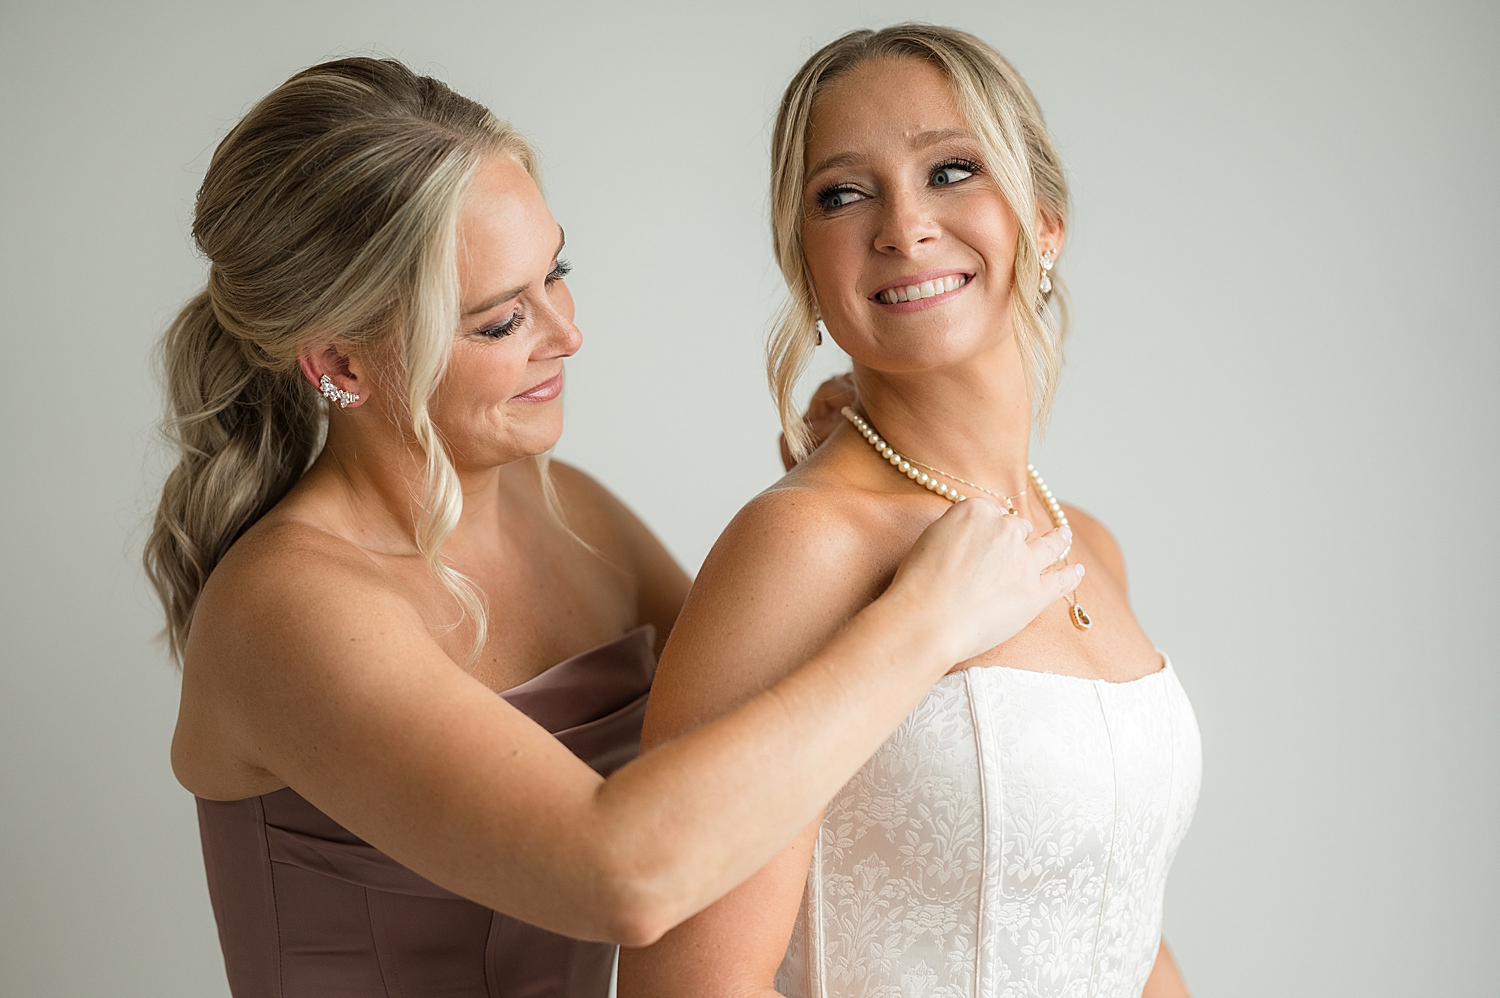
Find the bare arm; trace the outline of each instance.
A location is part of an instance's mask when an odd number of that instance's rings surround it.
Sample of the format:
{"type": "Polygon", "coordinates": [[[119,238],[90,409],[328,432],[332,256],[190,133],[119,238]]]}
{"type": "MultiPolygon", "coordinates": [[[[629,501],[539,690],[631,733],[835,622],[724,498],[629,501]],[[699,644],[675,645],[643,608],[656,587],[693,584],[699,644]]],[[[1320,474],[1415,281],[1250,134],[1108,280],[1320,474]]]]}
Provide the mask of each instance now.
{"type": "Polygon", "coordinates": [[[291,786],[337,821],[423,876],[497,910],[567,935],[644,945],[710,903],[769,861],[806,824],[952,664],[1008,638],[1074,581],[1039,572],[1046,556],[1020,538],[1018,526],[986,504],[963,503],[924,533],[887,594],[856,616],[785,678],[728,713],[602,780],[552,737],[454,664],[431,639],[415,611],[380,580],[317,549],[294,553],[270,575],[206,590],[199,611],[218,620],[213,628],[194,628],[188,660],[213,664],[218,734],[246,764],[291,786]]]}
{"type": "MultiPolygon", "coordinates": [[[[792,494],[766,503],[772,515],[734,524],[721,539],[706,564],[658,670],[643,737],[643,747],[676,737],[771,685],[794,669],[809,647],[816,648],[876,595],[867,579],[878,578],[879,568],[868,564],[867,547],[835,517],[802,507],[792,494]],[[723,641],[719,655],[705,654],[723,641]]],[[[813,842],[822,819],[821,811],[783,851],[741,885],[645,950],[621,950],[619,980],[620,998],[674,998],[710,994],[744,997],[774,994],[773,979],[785,951],[804,888],[813,842]]]]}
{"type": "MultiPolygon", "coordinates": [[[[876,595],[883,570],[871,561],[865,531],[817,508],[799,509],[795,500],[782,500],[763,530],[729,529],[699,577],[659,668],[644,736],[647,744],[677,736],[777,682],[876,595]]],[[[620,998],[695,998],[702,995],[774,996],[774,976],[784,954],[807,879],[809,861],[821,819],[821,813],[775,859],[740,886],[645,950],[622,950],[619,981],[620,998]]],[[[790,778],[801,766],[783,772],[790,778]]]]}

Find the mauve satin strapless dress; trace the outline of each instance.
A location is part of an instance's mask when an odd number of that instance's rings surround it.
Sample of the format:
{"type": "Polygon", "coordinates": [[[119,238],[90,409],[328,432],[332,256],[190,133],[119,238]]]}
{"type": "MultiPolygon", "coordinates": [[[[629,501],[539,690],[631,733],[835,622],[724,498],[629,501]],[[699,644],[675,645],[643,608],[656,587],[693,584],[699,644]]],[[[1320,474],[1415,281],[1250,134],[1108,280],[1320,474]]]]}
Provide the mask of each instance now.
{"type": "MultiPolygon", "coordinates": [[[[608,992],[615,946],[560,936],[498,913],[448,891],[414,873],[333,821],[290,788],[239,801],[196,801],[208,883],[233,998],[603,998],[608,992]]],[[[649,687],[655,671],[654,630],[648,625],[566,661],[500,695],[551,733],[603,776],[636,757],[649,687]]]]}

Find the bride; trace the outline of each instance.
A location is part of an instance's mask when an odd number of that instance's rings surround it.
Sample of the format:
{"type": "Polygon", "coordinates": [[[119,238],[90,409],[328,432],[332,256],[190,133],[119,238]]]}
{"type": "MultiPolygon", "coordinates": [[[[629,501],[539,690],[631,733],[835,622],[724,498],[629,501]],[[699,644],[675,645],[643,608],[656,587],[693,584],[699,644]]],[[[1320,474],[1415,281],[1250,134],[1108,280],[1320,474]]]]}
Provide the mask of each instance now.
{"type": "Polygon", "coordinates": [[[794,457],[810,443],[790,392],[824,328],[853,359],[856,397],[843,425],[786,477],[740,512],[706,561],[662,656],[645,727],[647,745],[690,731],[770,685],[885,589],[911,539],[962,495],[985,495],[1038,525],[1055,525],[1072,544],[1063,557],[1088,571],[1081,586],[1001,646],[964,663],[943,679],[811,825],[753,878],[648,949],[622,953],[620,995],[780,994],[803,996],[1181,996],[1188,992],[1160,933],[1165,876],[1195,808],[1201,768],[1197,723],[1175,673],[1132,617],[1120,549],[1101,523],[1056,499],[1027,462],[1032,423],[1046,421],[1058,375],[1064,324],[1052,312],[1060,281],[1052,270],[1065,238],[1068,194],[1060,161],[1027,85],[1004,59],[977,38],[947,28],[907,25],[847,34],[813,55],[786,89],[776,126],[771,165],[775,247],[791,296],[772,343],[771,376],[794,457]]]}

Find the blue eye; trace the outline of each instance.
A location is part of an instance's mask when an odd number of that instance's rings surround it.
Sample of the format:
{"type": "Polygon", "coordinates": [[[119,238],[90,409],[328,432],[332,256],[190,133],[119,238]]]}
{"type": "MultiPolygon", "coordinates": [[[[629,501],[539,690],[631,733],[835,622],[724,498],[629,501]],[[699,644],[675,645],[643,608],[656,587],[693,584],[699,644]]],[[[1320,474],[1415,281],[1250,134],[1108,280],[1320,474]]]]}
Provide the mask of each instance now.
{"type": "Polygon", "coordinates": [[[932,175],[931,181],[934,186],[943,186],[953,184],[968,178],[973,175],[973,171],[962,166],[954,164],[949,164],[936,169],[932,175]]]}
{"type": "Polygon", "coordinates": [[[824,210],[832,210],[844,207],[858,200],[863,199],[863,195],[851,188],[845,187],[839,187],[826,190],[817,195],[819,204],[824,210]]]}

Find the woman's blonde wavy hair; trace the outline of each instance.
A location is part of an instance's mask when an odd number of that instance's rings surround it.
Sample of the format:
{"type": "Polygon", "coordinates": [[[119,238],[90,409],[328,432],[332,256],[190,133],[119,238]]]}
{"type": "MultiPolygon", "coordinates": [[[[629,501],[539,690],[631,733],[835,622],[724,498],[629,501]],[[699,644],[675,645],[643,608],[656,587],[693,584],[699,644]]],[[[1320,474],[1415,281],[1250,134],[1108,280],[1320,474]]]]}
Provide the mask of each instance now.
{"type": "MultiPolygon", "coordinates": [[[[789,447],[799,461],[808,451],[812,440],[794,401],[794,391],[817,345],[815,294],[802,243],[807,131],[817,99],[830,83],[864,63],[883,58],[916,58],[935,66],[950,80],[960,110],[984,153],[986,167],[1019,222],[1013,279],[1015,289],[1038,289],[1042,272],[1035,220],[1038,213],[1066,225],[1070,200],[1062,164],[1035,99],[1021,76],[1001,55],[975,36],[950,28],[908,22],[884,29],[851,31],[817,51],[794,76],[783,95],[774,130],[771,157],[771,206],[774,253],[790,292],[773,325],[767,352],[767,373],[789,447]]],[[[1013,326],[1025,371],[1032,386],[1037,422],[1045,427],[1059,375],[1068,320],[1066,290],[1055,272],[1050,293],[1012,294],[1013,326]]]]}
{"type": "Polygon", "coordinates": [[[259,102],[217,147],[197,198],[192,235],[210,264],[207,286],[187,304],[168,329],[160,346],[169,406],[165,430],[178,451],[178,463],[168,476],[144,554],[145,569],[164,606],[171,654],[180,664],[197,600],[210,574],[234,542],[293,487],[320,451],[330,410],[299,370],[298,350],[328,341],[367,351],[386,348],[399,369],[388,374],[404,399],[412,437],[426,455],[425,482],[415,540],[429,567],[477,626],[472,658],[486,639],[486,607],[475,585],[444,562],[440,551],[462,512],[461,486],[429,413],[429,401],[443,376],[460,319],[456,256],[457,218],[479,163],[485,155],[511,154],[536,178],[536,155],[525,139],[481,105],[391,59],[349,58],[325,63],[298,73],[259,102]]]}

